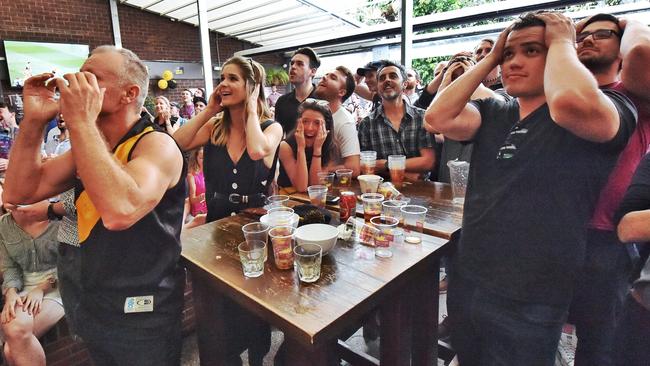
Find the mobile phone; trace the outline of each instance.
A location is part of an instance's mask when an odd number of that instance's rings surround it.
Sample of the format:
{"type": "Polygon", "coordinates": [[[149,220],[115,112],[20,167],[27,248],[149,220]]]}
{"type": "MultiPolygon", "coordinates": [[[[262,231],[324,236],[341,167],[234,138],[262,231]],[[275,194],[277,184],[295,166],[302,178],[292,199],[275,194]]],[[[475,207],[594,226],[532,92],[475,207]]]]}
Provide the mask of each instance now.
{"type": "Polygon", "coordinates": [[[329,195],[329,193],[326,197],[326,203],[329,204],[337,204],[339,200],[339,197],[333,195],[329,195]]]}

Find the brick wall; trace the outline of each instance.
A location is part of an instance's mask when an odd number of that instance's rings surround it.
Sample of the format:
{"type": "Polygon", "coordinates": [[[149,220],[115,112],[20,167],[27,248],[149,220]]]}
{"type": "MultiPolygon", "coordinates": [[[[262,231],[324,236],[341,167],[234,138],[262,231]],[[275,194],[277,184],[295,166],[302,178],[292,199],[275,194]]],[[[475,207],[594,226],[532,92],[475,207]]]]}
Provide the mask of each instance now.
{"type": "MultiPolygon", "coordinates": [[[[105,44],[113,44],[112,27],[110,20],[109,0],[0,0],[0,8],[3,14],[0,24],[0,40],[36,41],[87,44],[92,48],[105,44]]],[[[172,21],[167,18],[129,6],[117,4],[123,46],[134,51],[144,60],[201,61],[199,29],[191,25],[172,21]]],[[[222,63],[237,51],[253,47],[256,45],[219,35],[219,52],[217,52],[217,33],[211,31],[210,40],[212,61],[214,65],[222,63]]],[[[178,94],[183,88],[204,86],[202,81],[186,80],[179,82],[179,87],[175,90],[161,91],[153,84],[150,90],[156,95],[167,95],[172,100],[178,100],[178,94]]],[[[266,65],[280,66],[284,61],[280,55],[270,54],[255,59],[266,65]]],[[[1,81],[4,94],[17,93],[16,89],[10,88],[8,81],[1,81]]],[[[4,47],[0,42],[0,56],[4,56],[4,47]]]]}

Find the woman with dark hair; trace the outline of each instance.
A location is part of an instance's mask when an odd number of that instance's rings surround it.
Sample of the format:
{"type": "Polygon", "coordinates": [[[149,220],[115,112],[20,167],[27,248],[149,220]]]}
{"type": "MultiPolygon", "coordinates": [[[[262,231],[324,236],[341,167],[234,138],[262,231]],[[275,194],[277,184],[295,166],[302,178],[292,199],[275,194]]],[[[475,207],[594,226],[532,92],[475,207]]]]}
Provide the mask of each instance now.
{"type": "Polygon", "coordinates": [[[296,127],[292,133],[288,134],[288,138],[280,144],[280,155],[281,169],[277,184],[281,187],[287,187],[292,186],[301,192],[306,191],[308,186],[318,183],[318,173],[322,171],[329,161],[332,144],[332,137],[330,133],[333,128],[333,119],[328,102],[309,98],[301,104],[298,110],[299,117],[296,127]]]}
{"type": "MultiPolygon", "coordinates": [[[[173,136],[181,148],[186,151],[204,145],[204,173],[206,189],[207,223],[234,214],[248,207],[262,207],[274,179],[278,147],[283,135],[281,125],[271,119],[264,92],[265,70],[258,62],[242,57],[233,57],[226,61],[222,70],[221,81],[212,94],[206,108],[178,130],[173,136]]],[[[262,366],[262,360],[270,346],[270,328],[267,323],[253,315],[241,311],[238,305],[225,300],[223,317],[230,330],[227,347],[229,356],[228,364],[241,364],[240,353],[245,349],[249,348],[249,364],[262,366]]]]}

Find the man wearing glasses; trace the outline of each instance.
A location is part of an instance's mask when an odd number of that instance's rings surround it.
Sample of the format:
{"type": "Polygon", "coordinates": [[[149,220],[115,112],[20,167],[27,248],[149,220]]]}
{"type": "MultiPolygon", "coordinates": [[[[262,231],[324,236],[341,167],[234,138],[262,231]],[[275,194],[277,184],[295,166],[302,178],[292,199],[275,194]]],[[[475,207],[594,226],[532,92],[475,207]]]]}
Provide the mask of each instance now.
{"type": "Polygon", "coordinates": [[[575,30],[570,19],[555,13],[525,14],[501,33],[491,53],[440,92],[424,116],[429,128],[457,140],[474,142],[463,221],[463,228],[449,278],[448,305],[452,343],[462,366],[497,364],[552,366],[585,248],[585,227],[592,212],[598,193],[635,127],[636,111],[629,100],[615,91],[601,91],[592,75],[579,61],[575,51],[575,30]],[[506,92],[516,99],[505,101],[489,98],[467,102],[481,81],[497,64],[501,66],[506,92]]]}
{"type": "Polygon", "coordinates": [[[389,155],[406,155],[405,177],[409,180],[417,180],[422,175],[429,172],[435,163],[434,138],[423,127],[423,120],[424,110],[412,106],[402,98],[406,77],[406,70],[402,65],[387,61],[378,69],[378,92],[381,98],[381,104],[375,109],[358,125],[358,134],[361,151],[370,150],[378,152],[375,172],[381,174],[388,173],[387,159],[389,155]]]}
{"type": "Polygon", "coordinates": [[[629,285],[632,266],[628,249],[634,250],[634,247],[626,247],[618,241],[613,216],[619,205],[637,167],[650,146],[650,76],[647,70],[650,58],[650,29],[639,22],[620,20],[610,14],[598,14],[577,23],[577,57],[593,74],[601,88],[609,88],[622,92],[630,98],[639,111],[638,123],[600,195],[587,232],[586,260],[584,268],[579,274],[578,283],[569,315],[569,322],[576,325],[578,340],[575,365],[613,365],[616,358],[614,350],[615,331],[629,285]]]}

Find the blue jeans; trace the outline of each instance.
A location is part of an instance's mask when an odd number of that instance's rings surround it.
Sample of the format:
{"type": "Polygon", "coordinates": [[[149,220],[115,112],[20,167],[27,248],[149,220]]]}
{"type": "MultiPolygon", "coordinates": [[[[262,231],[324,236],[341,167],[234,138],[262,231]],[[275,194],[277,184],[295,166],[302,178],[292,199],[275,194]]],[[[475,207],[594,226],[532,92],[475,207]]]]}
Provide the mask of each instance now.
{"type": "Polygon", "coordinates": [[[642,306],[629,294],[625,303],[621,320],[617,331],[616,344],[615,364],[621,366],[646,366],[650,364],[650,311],[642,306]]]}
{"type": "Polygon", "coordinates": [[[529,366],[553,366],[562,327],[566,318],[567,306],[530,303],[509,299],[481,288],[470,281],[462,278],[452,272],[450,276],[447,302],[451,334],[451,342],[462,366],[524,365],[529,366]]]}

